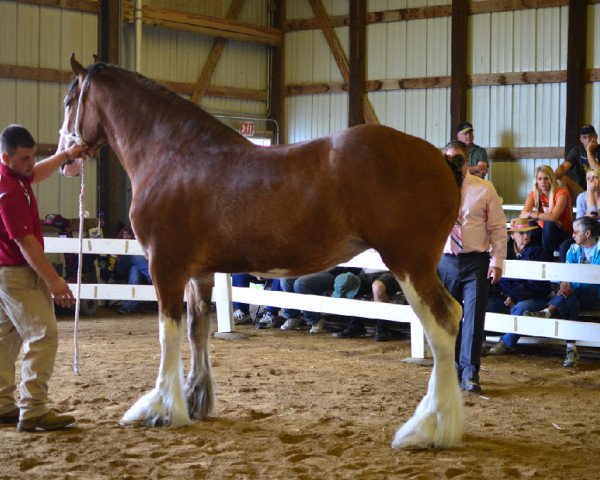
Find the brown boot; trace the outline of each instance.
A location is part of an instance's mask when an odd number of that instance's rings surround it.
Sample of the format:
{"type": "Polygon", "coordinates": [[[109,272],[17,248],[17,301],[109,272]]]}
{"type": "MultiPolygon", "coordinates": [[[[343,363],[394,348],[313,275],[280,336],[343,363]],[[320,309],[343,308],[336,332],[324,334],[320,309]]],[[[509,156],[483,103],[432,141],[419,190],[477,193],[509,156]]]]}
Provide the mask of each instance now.
{"type": "Polygon", "coordinates": [[[17,427],[18,431],[32,432],[38,430],[44,430],[42,431],[62,429],[74,423],[75,423],[75,418],[69,415],[58,415],[49,410],[46,414],[39,416],[22,420],[18,422],[17,427]]]}

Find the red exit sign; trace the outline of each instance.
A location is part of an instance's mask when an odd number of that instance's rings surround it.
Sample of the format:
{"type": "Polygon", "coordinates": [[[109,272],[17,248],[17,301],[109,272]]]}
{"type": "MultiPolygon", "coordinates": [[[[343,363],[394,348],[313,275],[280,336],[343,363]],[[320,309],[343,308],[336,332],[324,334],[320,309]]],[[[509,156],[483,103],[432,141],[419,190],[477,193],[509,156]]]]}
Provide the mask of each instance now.
{"type": "Polygon", "coordinates": [[[250,137],[254,136],[255,131],[254,128],[254,123],[252,122],[241,122],[240,125],[239,131],[242,135],[250,137]]]}

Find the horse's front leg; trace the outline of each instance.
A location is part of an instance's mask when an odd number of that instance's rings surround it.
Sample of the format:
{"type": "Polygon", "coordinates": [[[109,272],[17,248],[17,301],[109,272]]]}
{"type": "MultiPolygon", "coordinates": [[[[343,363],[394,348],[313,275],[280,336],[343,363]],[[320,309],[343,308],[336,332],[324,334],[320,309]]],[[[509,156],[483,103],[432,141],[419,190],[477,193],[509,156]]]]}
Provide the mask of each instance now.
{"type": "Polygon", "coordinates": [[[210,323],[208,312],[214,280],[213,273],[200,278],[191,280],[188,285],[188,300],[187,305],[188,327],[188,336],[191,353],[191,362],[186,384],[186,395],[190,418],[199,420],[209,417],[214,411],[216,402],[215,385],[209,353],[210,323]]]}
{"type": "Polygon", "coordinates": [[[182,325],[181,319],[183,300],[183,287],[174,289],[172,285],[165,289],[161,289],[160,285],[156,284],[159,301],[159,334],[161,349],[161,356],[158,376],[155,387],[149,392],[140,398],[127,412],[120,421],[120,425],[171,426],[178,426],[191,423],[183,391],[183,369],[181,357],[182,325]]]}

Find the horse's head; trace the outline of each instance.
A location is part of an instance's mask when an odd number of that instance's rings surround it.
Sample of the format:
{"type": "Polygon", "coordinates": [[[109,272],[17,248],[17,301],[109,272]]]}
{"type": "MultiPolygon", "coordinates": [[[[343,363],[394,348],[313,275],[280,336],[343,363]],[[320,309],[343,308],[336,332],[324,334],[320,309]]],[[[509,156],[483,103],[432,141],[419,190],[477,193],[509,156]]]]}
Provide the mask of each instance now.
{"type": "MultiPolygon", "coordinates": [[[[74,144],[86,145],[93,151],[106,144],[106,139],[99,120],[98,113],[92,94],[91,81],[91,71],[97,72],[98,68],[104,66],[94,57],[95,63],[86,70],[75,58],[73,53],[70,59],[72,69],[75,75],[70,84],[68,92],[64,100],[65,112],[58,145],[57,153],[62,152],[74,144]]],[[[67,160],[60,168],[60,172],[66,176],[78,176],[81,172],[85,157],[67,160]]]]}

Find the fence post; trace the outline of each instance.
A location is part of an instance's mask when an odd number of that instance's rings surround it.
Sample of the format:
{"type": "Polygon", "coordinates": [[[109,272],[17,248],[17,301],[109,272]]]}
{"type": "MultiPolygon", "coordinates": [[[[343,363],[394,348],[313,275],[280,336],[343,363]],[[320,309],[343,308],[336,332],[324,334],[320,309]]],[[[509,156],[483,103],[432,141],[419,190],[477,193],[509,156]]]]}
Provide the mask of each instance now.
{"type": "Polygon", "coordinates": [[[420,320],[416,319],[416,320],[411,321],[411,325],[410,329],[411,333],[411,357],[413,358],[424,359],[430,357],[430,353],[426,349],[424,330],[420,320]]]}
{"type": "Polygon", "coordinates": [[[215,273],[214,278],[214,296],[217,312],[217,317],[218,333],[234,332],[234,326],[232,302],[232,288],[231,275],[223,273],[215,273]]]}

